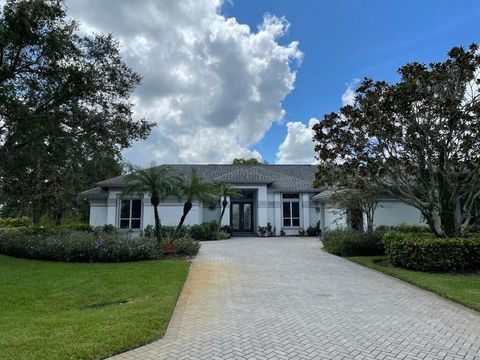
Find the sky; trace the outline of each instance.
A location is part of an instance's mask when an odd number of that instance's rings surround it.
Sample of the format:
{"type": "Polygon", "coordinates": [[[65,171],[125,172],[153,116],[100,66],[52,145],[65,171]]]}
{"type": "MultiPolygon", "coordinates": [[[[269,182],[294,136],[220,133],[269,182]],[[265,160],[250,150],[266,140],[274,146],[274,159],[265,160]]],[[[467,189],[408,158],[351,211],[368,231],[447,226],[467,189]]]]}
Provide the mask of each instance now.
{"type": "Polygon", "coordinates": [[[334,111],[353,100],[355,86],[363,77],[396,82],[398,67],[412,61],[427,63],[445,60],[448,50],[454,46],[467,46],[473,42],[480,42],[480,1],[386,0],[343,1],[339,0],[181,0],[67,0],[68,14],[79,21],[83,32],[109,32],[120,41],[122,54],[128,65],[143,76],[143,80],[134,97],[136,118],[142,117],[157,124],[147,140],[137,142],[123,153],[127,161],[144,166],[152,163],[228,163],[237,157],[254,157],[269,163],[315,163],[311,127],[327,113],[334,111]]]}

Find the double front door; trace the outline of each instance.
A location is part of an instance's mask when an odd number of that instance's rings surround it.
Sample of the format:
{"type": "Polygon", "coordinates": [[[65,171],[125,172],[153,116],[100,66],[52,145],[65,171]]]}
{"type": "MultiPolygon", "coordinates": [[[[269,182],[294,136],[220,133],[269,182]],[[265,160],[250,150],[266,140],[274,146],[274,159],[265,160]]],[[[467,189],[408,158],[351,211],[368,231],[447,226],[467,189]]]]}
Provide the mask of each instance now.
{"type": "Polygon", "coordinates": [[[231,206],[231,225],[234,233],[253,233],[254,231],[253,202],[243,201],[238,202],[232,201],[231,206]]]}

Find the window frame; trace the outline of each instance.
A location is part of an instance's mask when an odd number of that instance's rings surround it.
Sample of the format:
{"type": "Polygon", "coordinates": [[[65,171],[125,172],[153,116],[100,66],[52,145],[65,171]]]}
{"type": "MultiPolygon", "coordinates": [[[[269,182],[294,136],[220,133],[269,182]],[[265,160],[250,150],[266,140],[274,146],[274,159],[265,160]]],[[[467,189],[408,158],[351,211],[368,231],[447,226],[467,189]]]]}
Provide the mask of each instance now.
{"type": "Polygon", "coordinates": [[[122,231],[141,231],[143,226],[143,198],[120,198],[119,200],[118,225],[118,229],[122,231]],[[133,201],[140,201],[140,217],[132,217],[133,201]],[[122,201],[129,201],[129,218],[122,217],[122,201]],[[132,221],[136,221],[134,220],[139,220],[139,228],[132,228],[132,221]],[[123,220],[128,220],[128,228],[121,228],[121,224],[123,220]]]}
{"type": "Polygon", "coordinates": [[[301,221],[300,210],[300,193],[282,193],[282,228],[300,228],[301,221]],[[294,203],[298,204],[298,217],[293,215],[293,205],[294,203]],[[285,216],[284,208],[285,204],[289,204],[289,210],[290,216],[285,216]],[[294,220],[298,220],[298,225],[293,224],[294,220]],[[290,225],[284,225],[287,219],[290,225]]]}

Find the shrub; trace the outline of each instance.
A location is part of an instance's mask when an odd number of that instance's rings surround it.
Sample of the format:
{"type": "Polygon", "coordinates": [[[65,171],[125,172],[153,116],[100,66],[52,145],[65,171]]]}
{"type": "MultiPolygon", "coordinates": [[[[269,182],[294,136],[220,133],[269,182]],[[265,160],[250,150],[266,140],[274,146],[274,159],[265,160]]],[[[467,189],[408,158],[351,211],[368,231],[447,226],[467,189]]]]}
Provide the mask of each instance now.
{"type": "Polygon", "coordinates": [[[173,244],[175,245],[176,249],[176,253],[179,255],[187,255],[192,256],[197,254],[201,246],[200,242],[189,237],[184,237],[177,239],[173,240],[173,244]]]}
{"type": "Polygon", "coordinates": [[[427,233],[431,232],[429,227],[427,226],[420,225],[406,224],[401,224],[399,225],[380,225],[376,227],[376,230],[386,232],[391,231],[409,233],[427,233]]]}
{"type": "Polygon", "coordinates": [[[306,232],[308,236],[320,236],[321,234],[320,221],[318,221],[315,227],[309,226],[311,227],[307,228],[306,232]]]}
{"type": "MultiPolygon", "coordinates": [[[[160,233],[160,238],[164,238],[173,237],[173,233],[174,234],[177,227],[175,226],[161,226],[160,228],[159,235],[160,233]]],[[[179,230],[176,237],[180,237],[189,236],[189,229],[187,226],[183,225],[179,230]]],[[[153,234],[153,230],[155,228],[151,225],[152,232],[153,234]]]]}
{"type": "Polygon", "coordinates": [[[229,239],[231,236],[231,234],[222,230],[218,232],[218,239],[220,240],[229,239]]]}
{"type": "MultiPolygon", "coordinates": [[[[60,225],[60,227],[67,230],[80,231],[90,232],[94,230],[93,227],[88,224],[82,223],[72,223],[74,224],[70,224],[60,225]]],[[[108,225],[111,226],[113,225],[108,225]]]]}
{"type": "Polygon", "coordinates": [[[306,232],[304,229],[299,229],[299,236],[305,236],[306,232]]]}
{"type": "Polygon", "coordinates": [[[230,237],[233,231],[231,226],[229,225],[223,225],[222,227],[221,225],[220,231],[228,234],[229,236],[227,237],[230,237]]]}
{"type": "Polygon", "coordinates": [[[366,256],[383,255],[384,252],[381,240],[382,240],[383,233],[379,232],[369,233],[357,232],[353,230],[339,229],[327,231],[322,240],[325,250],[333,254],[341,256],[366,256]]]}
{"type": "Polygon", "coordinates": [[[32,223],[30,218],[26,217],[20,217],[18,218],[0,218],[0,228],[9,227],[7,228],[14,227],[19,227],[30,226],[32,223]]]}
{"type": "Polygon", "coordinates": [[[386,253],[388,256],[392,265],[414,270],[425,271],[441,271],[476,270],[480,269],[480,236],[476,236],[467,238],[437,238],[433,234],[421,233],[408,233],[392,232],[385,234],[383,241],[386,253]]]}
{"type": "Polygon", "coordinates": [[[43,227],[38,227],[0,233],[0,253],[18,257],[45,260],[72,262],[118,262],[143,260],[157,258],[162,255],[156,240],[143,237],[132,238],[128,234],[110,233],[102,231],[87,232],[71,231],[59,228],[54,229],[43,227]]]}
{"type": "Polygon", "coordinates": [[[192,238],[196,240],[219,240],[218,231],[218,222],[214,221],[209,222],[191,226],[189,230],[189,233],[192,238]]]}

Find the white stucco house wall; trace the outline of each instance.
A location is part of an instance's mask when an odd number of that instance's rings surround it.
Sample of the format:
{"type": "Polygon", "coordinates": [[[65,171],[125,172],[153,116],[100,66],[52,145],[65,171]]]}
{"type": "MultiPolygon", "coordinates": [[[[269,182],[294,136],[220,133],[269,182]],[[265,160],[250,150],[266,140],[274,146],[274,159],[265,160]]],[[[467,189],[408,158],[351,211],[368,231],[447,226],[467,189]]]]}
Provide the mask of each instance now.
{"type": "MultiPolygon", "coordinates": [[[[328,204],[330,191],[313,187],[315,172],[315,165],[229,165],[221,164],[199,165],[177,165],[165,165],[178,174],[188,176],[194,168],[200,177],[215,183],[228,182],[243,192],[243,197],[230,199],[221,223],[232,227],[234,234],[255,234],[259,226],[266,226],[269,222],[277,235],[283,230],[286,235],[298,235],[299,231],[319,223],[322,230],[346,226],[346,219],[328,204]]],[[[148,193],[143,196],[121,196],[126,181],[123,176],[98,182],[95,188],[83,192],[79,195],[90,202],[90,225],[99,226],[110,224],[120,229],[139,232],[147,226],[154,224],[153,211],[148,193]]],[[[423,224],[418,210],[401,202],[391,199],[386,199],[379,205],[375,218],[375,224],[393,225],[402,223],[415,224],[423,224]]],[[[221,209],[220,197],[215,207],[195,202],[185,221],[185,225],[192,225],[219,219],[221,209]]],[[[183,202],[173,197],[160,204],[159,211],[162,225],[177,225],[183,211],[183,202]]]]}

